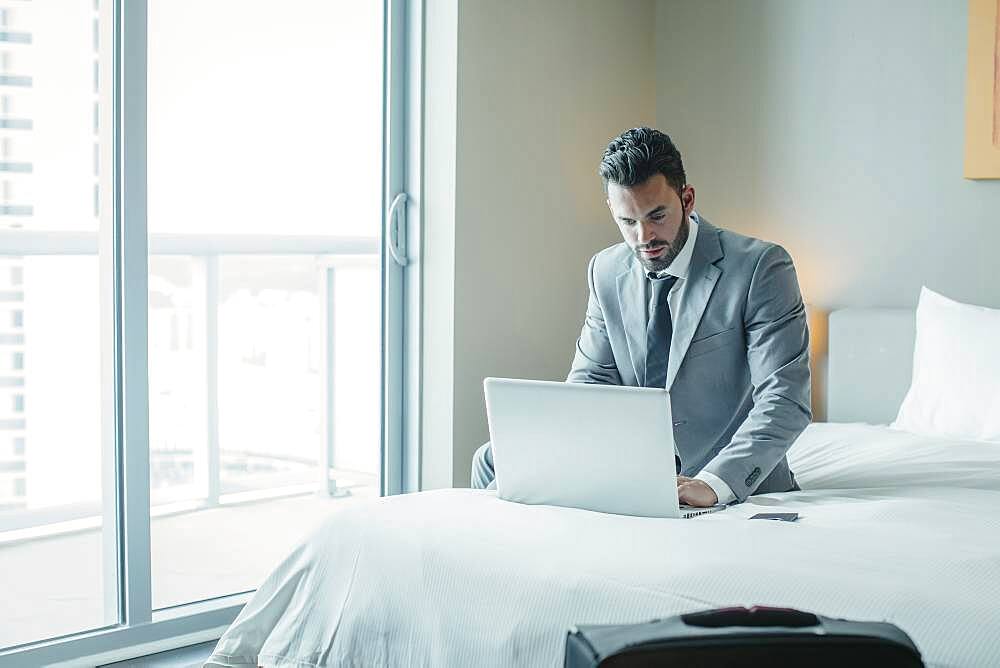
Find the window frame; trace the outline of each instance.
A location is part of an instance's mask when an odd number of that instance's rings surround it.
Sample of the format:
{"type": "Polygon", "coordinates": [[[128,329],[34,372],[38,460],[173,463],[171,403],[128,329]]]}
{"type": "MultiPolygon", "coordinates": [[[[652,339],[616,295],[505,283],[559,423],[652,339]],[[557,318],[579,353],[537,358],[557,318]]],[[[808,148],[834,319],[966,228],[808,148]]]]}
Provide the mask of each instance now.
{"type": "MultiPolygon", "coordinates": [[[[0,650],[0,667],[27,665],[90,665],[118,661],[220,638],[254,592],[243,592],[154,611],[151,587],[148,354],[148,262],[146,133],[148,0],[113,0],[113,105],[101,120],[113,124],[112,172],[102,181],[103,202],[112,212],[112,225],[101,227],[100,251],[113,259],[101,275],[103,344],[114,365],[104,391],[105,418],[102,457],[104,484],[104,545],[116,558],[105,560],[105,578],[118,584],[104,598],[108,618],[116,611],[118,620],[103,627],[0,650]]],[[[382,252],[382,389],[381,492],[384,496],[419,489],[419,452],[415,390],[419,385],[419,320],[405,316],[418,310],[420,295],[419,272],[412,263],[402,267],[382,252]]],[[[385,244],[391,237],[385,212],[395,195],[419,185],[421,70],[422,0],[384,0],[384,78],[383,107],[384,155],[382,240],[385,244]]],[[[419,208],[410,200],[406,208],[410,223],[399,229],[407,249],[420,249],[419,208]]]]}

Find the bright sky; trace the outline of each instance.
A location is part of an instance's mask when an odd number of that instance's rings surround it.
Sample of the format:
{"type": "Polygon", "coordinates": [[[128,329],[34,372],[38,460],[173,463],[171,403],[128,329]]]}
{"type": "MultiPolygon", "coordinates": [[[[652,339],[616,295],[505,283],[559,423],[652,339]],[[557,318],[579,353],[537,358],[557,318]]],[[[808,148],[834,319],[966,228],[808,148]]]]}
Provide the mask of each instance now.
{"type": "MultiPolygon", "coordinates": [[[[151,232],[375,236],[380,225],[382,76],[382,3],[320,0],[154,0],[149,3],[148,146],[148,213],[151,232]]],[[[94,92],[93,3],[89,0],[49,0],[16,4],[13,26],[32,31],[32,44],[4,46],[11,51],[11,71],[33,76],[32,88],[12,91],[13,116],[33,118],[33,130],[13,135],[12,157],[33,162],[33,173],[13,178],[13,202],[34,205],[34,216],[18,221],[27,229],[94,231],[94,92]]],[[[103,48],[107,48],[107,26],[103,26],[103,48]]],[[[109,128],[104,128],[101,141],[110,140],[109,128]]],[[[108,83],[107,73],[101,72],[102,86],[108,83]]]]}
{"type": "MultiPolygon", "coordinates": [[[[149,7],[149,225],[152,233],[376,236],[379,232],[381,187],[382,3],[318,0],[151,0],[149,7]]],[[[100,335],[97,262],[91,257],[39,257],[24,259],[28,501],[34,507],[100,498],[100,335]]],[[[11,27],[32,32],[32,44],[14,46],[11,69],[33,76],[32,88],[15,91],[11,115],[33,118],[34,128],[13,137],[14,158],[33,162],[33,172],[15,178],[14,201],[33,204],[36,215],[21,220],[25,229],[95,231],[94,213],[94,4],[89,0],[51,0],[16,6],[11,27]]],[[[224,445],[238,442],[255,451],[274,449],[309,457],[320,406],[315,364],[283,362],[319,335],[319,295],[284,285],[280,273],[272,281],[278,295],[247,292],[222,305],[220,328],[220,405],[224,445]],[[243,347],[267,350],[268,369],[245,369],[243,347]]],[[[335,382],[353,391],[337,394],[338,441],[364,447],[341,451],[338,465],[373,469],[378,460],[367,432],[378,425],[378,272],[376,264],[344,270],[337,285],[335,323],[339,343],[335,382]],[[359,406],[358,397],[372,394],[371,406],[359,406]]],[[[206,429],[202,413],[186,409],[204,392],[204,369],[183,367],[196,352],[172,352],[160,346],[165,334],[157,329],[150,336],[152,446],[179,443],[198,448],[206,429]]],[[[190,323],[194,305],[151,314],[151,328],[177,319],[190,323]]],[[[111,47],[102,25],[102,49],[111,47]]],[[[168,278],[152,276],[153,287],[168,278]]]]}

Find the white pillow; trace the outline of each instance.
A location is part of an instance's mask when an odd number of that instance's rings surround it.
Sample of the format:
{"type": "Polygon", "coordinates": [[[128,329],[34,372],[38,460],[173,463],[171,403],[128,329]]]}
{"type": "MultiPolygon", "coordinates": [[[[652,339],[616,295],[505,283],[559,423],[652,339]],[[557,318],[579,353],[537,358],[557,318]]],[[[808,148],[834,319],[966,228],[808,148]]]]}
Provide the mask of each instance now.
{"type": "Polygon", "coordinates": [[[1000,492],[1000,448],[994,443],[913,433],[894,429],[887,426],[855,423],[812,423],[806,427],[787,453],[790,468],[794,471],[796,480],[803,490],[830,489],[939,487],[991,489],[1000,492]]]}
{"type": "Polygon", "coordinates": [[[911,385],[892,427],[912,432],[985,441],[1000,441],[1000,310],[956,302],[923,287],[916,313],[916,335],[913,358],[913,372],[911,385]]]}

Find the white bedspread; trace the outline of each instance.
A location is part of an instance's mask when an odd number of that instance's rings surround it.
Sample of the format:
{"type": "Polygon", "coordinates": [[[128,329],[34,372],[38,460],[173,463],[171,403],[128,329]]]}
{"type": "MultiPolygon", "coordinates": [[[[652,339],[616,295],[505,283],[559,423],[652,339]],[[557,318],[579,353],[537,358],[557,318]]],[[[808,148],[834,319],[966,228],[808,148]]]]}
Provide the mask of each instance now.
{"type": "Polygon", "coordinates": [[[486,491],[444,490],[381,499],[335,512],[270,575],[219,643],[208,666],[561,666],[565,632],[572,624],[634,622],[717,606],[758,604],[793,607],[835,617],[892,621],[910,634],[930,666],[1000,666],[1000,445],[937,440],[874,426],[813,424],[790,451],[790,461],[804,492],[761,495],[729,510],[689,520],[647,519],[505,502],[486,491]],[[782,510],[800,512],[797,524],[746,520],[753,513],[782,510]]]}

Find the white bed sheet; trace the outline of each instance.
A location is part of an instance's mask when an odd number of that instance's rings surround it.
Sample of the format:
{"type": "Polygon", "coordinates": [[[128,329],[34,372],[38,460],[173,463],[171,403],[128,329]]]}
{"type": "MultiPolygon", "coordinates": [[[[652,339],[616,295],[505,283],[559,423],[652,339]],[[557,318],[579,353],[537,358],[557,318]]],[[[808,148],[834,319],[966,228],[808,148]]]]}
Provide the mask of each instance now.
{"type": "Polygon", "coordinates": [[[544,506],[525,506],[499,500],[488,491],[444,490],[381,499],[335,512],[274,570],[220,641],[209,666],[561,666],[566,629],[575,624],[636,622],[711,607],[755,604],[794,607],[836,617],[894,622],[910,634],[930,666],[1000,666],[1000,445],[944,441],[872,425],[811,425],[789,453],[803,492],[760,495],[723,512],[688,520],[634,518],[544,506]],[[745,520],[753,513],[780,510],[800,512],[797,524],[745,520]]]}

